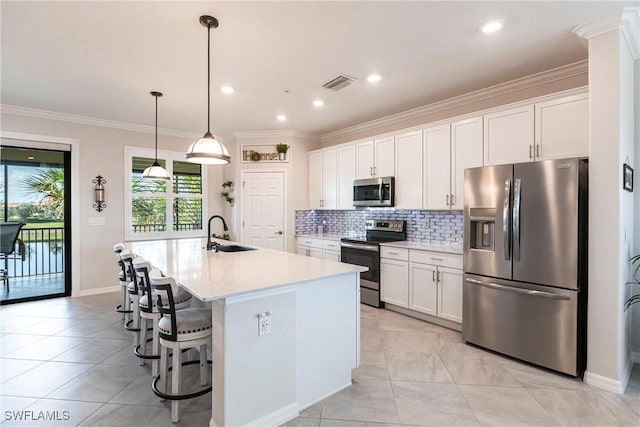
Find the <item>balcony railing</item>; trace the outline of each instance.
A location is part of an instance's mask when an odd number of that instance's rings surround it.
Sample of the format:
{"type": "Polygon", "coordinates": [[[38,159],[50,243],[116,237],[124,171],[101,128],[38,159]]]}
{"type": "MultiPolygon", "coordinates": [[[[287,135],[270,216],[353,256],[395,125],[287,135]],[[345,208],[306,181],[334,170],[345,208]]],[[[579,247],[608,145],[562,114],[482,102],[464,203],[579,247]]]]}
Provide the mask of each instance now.
{"type": "Polygon", "coordinates": [[[26,229],[22,228],[19,237],[25,244],[25,259],[24,261],[18,256],[13,257],[3,260],[4,268],[8,270],[8,277],[14,277],[37,276],[64,272],[64,258],[66,255],[66,251],[63,228],[32,228],[26,229]]]}
{"type": "MultiPolygon", "coordinates": [[[[162,223],[158,223],[154,224],[132,224],[133,232],[137,233],[152,232],[162,232],[166,231],[166,224],[162,223]]],[[[198,223],[190,223],[188,224],[173,224],[173,231],[202,230],[202,224],[198,223]]]]}

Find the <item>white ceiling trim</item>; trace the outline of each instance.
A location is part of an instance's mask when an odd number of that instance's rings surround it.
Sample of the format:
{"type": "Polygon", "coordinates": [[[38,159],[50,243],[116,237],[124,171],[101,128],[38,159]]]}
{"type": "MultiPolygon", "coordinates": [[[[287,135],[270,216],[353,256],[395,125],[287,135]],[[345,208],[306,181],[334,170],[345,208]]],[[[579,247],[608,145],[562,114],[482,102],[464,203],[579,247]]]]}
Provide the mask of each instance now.
{"type": "MultiPolygon", "coordinates": [[[[0,104],[0,112],[13,115],[36,118],[68,122],[78,124],[102,127],[144,133],[155,134],[155,127],[153,126],[117,121],[109,120],[86,116],[63,113],[5,104],[0,104]]],[[[158,133],[163,135],[193,139],[199,138],[201,134],[180,130],[178,130],[158,127],[158,133]]]]}
{"type": "Polygon", "coordinates": [[[518,91],[527,89],[560,80],[588,73],[588,61],[585,60],[548,70],[521,78],[502,83],[479,90],[416,108],[403,112],[391,115],[354,126],[330,132],[322,135],[321,142],[329,141],[335,138],[374,129],[383,126],[387,126],[406,121],[418,117],[443,111],[448,109],[482,101],[518,91]]]}
{"type": "Polygon", "coordinates": [[[587,40],[594,37],[610,32],[620,30],[634,59],[640,58],[640,8],[632,7],[626,7],[619,20],[613,20],[587,23],[576,26],[573,31],[577,35],[587,40]]]}
{"type": "Polygon", "coordinates": [[[320,142],[320,137],[306,133],[293,130],[267,130],[265,131],[237,131],[232,133],[236,139],[265,138],[291,138],[302,139],[311,141],[316,142],[320,142]]]}

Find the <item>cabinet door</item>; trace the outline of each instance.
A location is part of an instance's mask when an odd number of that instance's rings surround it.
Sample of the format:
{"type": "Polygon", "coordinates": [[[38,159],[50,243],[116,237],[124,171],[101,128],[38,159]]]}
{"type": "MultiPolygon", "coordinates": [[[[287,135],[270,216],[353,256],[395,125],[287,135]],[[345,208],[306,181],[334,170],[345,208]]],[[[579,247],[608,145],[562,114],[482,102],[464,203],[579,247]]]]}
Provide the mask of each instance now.
{"type": "Polygon", "coordinates": [[[304,246],[298,245],[296,247],[296,253],[300,255],[308,256],[308,251],[307,253],[308,247],[304,246]]]}
{"type": "Polygon", "coordinates": [[[336,149],[324,151],[322,154],[322,209],[335,209],[337,205],[337,164],[336,149]]]}
{"type": "Polygon", "coordinates": [[[484,165],[494,165],[525,162],[534,160],[534,110],[533,105],[507,109],[490,114],[484,116],[484,165]]]}
{"type": "Polygon", "coordinates": [[[353,202],[353,182],[356,178],[356,147],[353,145],[337,149],[337,209],[354,209],[353,202]]]}
{"type": "Polygon", "coordinates": [[[449,205],[450,189],[450,124],[424,129],[424,148],[423,169],[424,181],[423,188],[424,192],[423,197],[423,209],[446,210],[450,209],[449,205]]]}
{"type": "Polygon", "coordinates": [[[364,179],[373,177],[374,155],[374,141],[368,141],[366,142],[358,143],[356,146],[356,179],[364,179]]]}
{"type": "Polygon", "coordinates": [[[404,308],[408,308],[408,262],[384,259],[381,259],[380,266],[381,281],[380,285],[381,289],[381,300],[404,308]]]}
{"type": "Polygon", "coordinates": [[[409,263],[410,270],[409,285],[409,308],[417,311],[435,316],[437,315],[438,300],[437,295],[437,267],[425,264],[409,263]]]}
{"type": "Polygon", "coordinates": [[[323,249],[311,248],[309,250],[309,255],[310,257],[319,258],[323,258],[323,249]]]}
{"type": "Polygon", "coordinates": [[[483,121],[482,117],[476,117],[451,123],[451,196],[450,205],[452,209],[462,210],[464,206],[463,200],[464,172],[466,168],[478,167],[483,165],[483,121]]]}
{"type": "Polygon", "coordinates": [[[321,209],[322,189],[322,152],[317,152],[309,154],[309,209],[321,209]]]}
{"type": "Polygon", "coordinates": [[[396,188],[395,195],[395,206],[399,209],[421,209],[423,192],[422,187],[423,179],[422,172],[423,168],[422,159],[422,152],[423,148],[422,139],[422,132],[418,131],[400,135],[395,137],[395,159],[396,165],[395,184],[396,188]]]}
{"type": "Polygon", "coordinates": [[[445,319],[462,324],[462,291],[463,287],[462,276],[462,271],[460,270],[443,267],[438,267],[439,276],[438,291],[438,316],[445,319]]]}
{"type": "Polygon", "coordinates": [[[394,159],[395,155],[395,146],[393,136],[375,141],[374,170],[374,177],[386,177],[395,175],[395,163],[394,159]]]}
{"type": "Polygon", "coordinates": [[[581,94],[535,104],[535,127],[536,159],[541,160],[589,156],[589,103],[587,94],[581,94]]]}
{"type": "Polygon", "coordinates": [[[325,259],[339,262],[340,260],[340,254],[339,252],[323,250],[323,259],[325,259]]]}

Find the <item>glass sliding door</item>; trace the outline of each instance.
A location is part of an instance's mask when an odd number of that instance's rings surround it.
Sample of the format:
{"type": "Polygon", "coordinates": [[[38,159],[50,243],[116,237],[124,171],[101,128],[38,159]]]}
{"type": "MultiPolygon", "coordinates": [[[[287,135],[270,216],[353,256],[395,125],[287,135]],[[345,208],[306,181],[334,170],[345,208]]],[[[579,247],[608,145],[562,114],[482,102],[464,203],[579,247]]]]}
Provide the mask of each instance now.
{"type": "Polygon", "coordinates": [[[0,149],[0,209],[3,231],[3,240],[14,238],[8,232],[16,222],[23,224],[17,236],[15,245],[8,252],[4,240],[2,245],[7,253],[0,254],[0,267],[3,271],[1,285],[0,302],[3,304],[61,296],[67,296],[71,294],[70,271],[70,152],[7,146],[3,145],[0,149]]]}

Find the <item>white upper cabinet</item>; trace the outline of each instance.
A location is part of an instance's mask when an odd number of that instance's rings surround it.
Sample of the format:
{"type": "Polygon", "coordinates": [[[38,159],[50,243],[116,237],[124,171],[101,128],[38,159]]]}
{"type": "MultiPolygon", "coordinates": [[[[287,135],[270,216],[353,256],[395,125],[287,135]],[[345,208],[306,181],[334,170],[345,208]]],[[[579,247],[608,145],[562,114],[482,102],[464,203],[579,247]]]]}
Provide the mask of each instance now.
{"type": "Polygon", "coordinates": [[[534,105],[528,105],[520,107],[505,109],[484,116],[484,165],[492,165],[525,162],[534,160],[534,105]]]}
{"type": "Polygon", "coordinates": [[[423,208],[431,210],[445,210],[450,209],[449,205],[450,193],[451,154],[450,145],[451,139],[450,124],[431,127],[424,130],[424,153],[423,166],[424,170],[423,199],[423,208]]]}
{"type": "Polygon", "coordinates": [[[589,156],[589,124],[588,119],[589,109],[588,94],[583,94],[565,97],[535,104],[535,129],[536,159],[540,160],[589,156]]]}
{"type": "Polygon", "coordinates": [[[472,118],[458,121],[451,123],[451,189],[450,208],[460,210],[464,207],[463,201],[464,187],[464,169],[469,168],[483,166],[483,118],[480,116],[472,118]]]}
{"type": "Polygon", "coordinates": [[[309,209],[321,209],[323,172],[322,157],[322,152],[314,152],[309,155],[309,209]]]}
{"type": "Polygon", "coordinates": [[[337,148],[337,209],[354,209],[353,202],[353,182],[356,178],[356,149],[354,145],[337,148]]]}
{"type": "Polygon", "coordinates": [[[423,184],[423,169],[422,158],[423,144],[421,131],[415,131],[404,134],[395,137],[395,159],[396,165],[395,184],[396,188],[395,195],[395,207],[401,209],[421,209],[423,192],[422,188],[423,184]]]}
{"type": "Polygon", "coordinates": [[[323,209],[335,209],[337,205],[337,153],[335,149],[330,150],[323,151],[322,162],[323,160],[322,169],[322,203],[321,205],[323,209]]]}
{"type": "Polygon", "coordinates": [[[394,176],[394,136],[386,138],[358,143],[356,145],[356,179],[363,179],[377,177],[394,176]]]}

